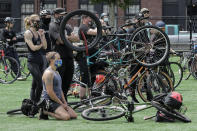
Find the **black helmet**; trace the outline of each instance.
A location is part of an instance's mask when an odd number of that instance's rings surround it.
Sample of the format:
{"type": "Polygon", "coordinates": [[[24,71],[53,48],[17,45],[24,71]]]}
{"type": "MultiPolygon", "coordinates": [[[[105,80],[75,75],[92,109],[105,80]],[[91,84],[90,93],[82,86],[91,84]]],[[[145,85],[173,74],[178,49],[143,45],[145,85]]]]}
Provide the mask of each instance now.
{"type": "Polygon", "coordinates": [[[4,19],[4,23],[14,23],[15,22],[13,18],[11,17],[7,17],[4,19]]]}
{"type": "Polygon", "coordinates": [[[40,16],[42,16],[51,15],[51,11],[49,10],[43,10],[41,11],[40,12],[40,16]]]}

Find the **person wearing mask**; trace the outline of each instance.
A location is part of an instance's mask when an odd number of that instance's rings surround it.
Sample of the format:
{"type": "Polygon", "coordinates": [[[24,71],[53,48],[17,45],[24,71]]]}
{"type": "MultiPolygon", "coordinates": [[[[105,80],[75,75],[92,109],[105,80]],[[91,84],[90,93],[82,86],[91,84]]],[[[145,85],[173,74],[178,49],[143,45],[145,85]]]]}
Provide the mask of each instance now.
{"type": "Polygon", "coordinates": [[[109,19],[107,13],[103,13],[100,15],[100,19],[102,26],[109,26],[109,19]]]}
{"type": "Polygon", "coordinates": [[[147,25],[151,25],[153,24],[149,21],[150,15],[150,11],[146,8],[142,8],[140,11],[140,12],[143,16],[145,19],[143,20],[146,26],[147,25]]]}
{"type": "MultiPolygon", "coordinates": [[[[80,39],[80,40],[84,40],[83,37],[83,33],[85,37],[86,37],[87,41],[91,41],[97,34],[97,28],[90,28],[90,24],[92,20],[89,16],[83,15],[81,19],[81,24],[79,28],[78,35],[80,39]]],[[[82,82],[88,85],[89,86],[93,86],[91,85],[90,84],[89,75],[88,71],[88,67],[85,52],[79,52],[76,57],[76,61],[77,61],[79,65],[81,78],[81,82],[82,82]]],[[[91,75],[95,74],[97,71],[102,70],[103,71],[105,66],[107,66],[106,63],[95,63],[96,61],[95,57],[92,57],[90,61],[95,64],[92,64],[91,64],[89,69],[91,75]]],[[[86,88],[83,86],[81,86],[79,96],[81,100],[86,98],[86,88]]],[[[93,47],[95,48],[88,50],[88,54],[91,56],[93,54],[98,50],[97,47],[93,47]]],[[[91,84],[93,84],[95,78],[94,77],[91,81],[91,84]]]]}
{"type": "Polygon", "coordinates": [[[49,65],[48,67],[45,71],[42,78],[43,83],[43,87],[42,98],[45,99],[46,103],[48,103],[48,109],[46,110],[43,108],[42,107],[39,111],[39,119],[48,119],[48,115],[55,118],[59,120],[66,120],[73,119],[77,118],[77,114],[75,112],[72,108],[68,106],[64,96],[64,94],[62,90],[62,82],[61,77],[57,70],[59,68],[62,66],[62,61],[60,58],[60,57],[59,53],[55,52],[48,52],[46,56],[48,63],[49,61],[49,65]]]}
{"type": "Polygon", "coordinates": [[[40,21],[40,19],[38,15],[36,14],[32,14],[31,16],[25,19],[25,25],[27,26],[26,29],[27,29],[24,34],[24,38],[27,45],[29,51],[28,58],[28,68],[33,77],[31,90],[30,94],[30,98],[33,102],[38,103],[40,99],[43,87],[42,86],[42,81],[43,67],[43,63],[42,54],[41,50],[47,48],[47,44],[45,36],[45,33],[43,29],[39,29],[40,21]]]}
{"type": "MultiPolygon", "coordinates": [[[[62,79],[62,88],[64,95],[64,96],[67,102],[67,93],[70,87],[70,83],[71,84],[74,71],[74,64],[73,55],[73,51],[65,45],[61,39],[60,34],[60,25],[63,18],[63,17],[66,13],[64,8],[57,8],[53,10],[54,18],[54,22],[51,22],[49,26],[49,33],[52,41],[52,45],[55,47],[54,50],[59,53],[62,60],[62,65],[61,67],[57,69],[60,74],[60,75],[62,79]]],[[[79,38],[74,36],[72,27],[70,25],[66,25],[67,37],[70,41],[75,40],[77,41],[78,39],[79,38]]]]}
{"type": "Polygon", "coordinates": [[[51,21],[51,12],[48,10],[43,10],[41,11],[40,12],[40,21],[41,19],[40,29],[43,29],[45,32],[45,36],[47,43],[47,47],[46,51],[45,49],[42,49],[42,55],[44,62],[44,71],[47,67],[46,53],[52,50],[52,45],[51,40],[49,36],[49,25],[51,21]]]}
{"type": "MultiPolygon", "coordinates": [[[[4,21],[4,22],[6,26],[2,31],[2,40],[6,42],[7,42],[7,46],[5,50],[5,55],[8,56],[13,57],[18,63],[20,67],[20,63],[18,55],[16,50],[14,46],[17,42],[16,34],[12,29],[14,25],[14,21],[15,22],[13,18],[11,17],[6,17],[4,21]]],[[[19,74],[17,80],[23,80],[26,79],[21,76],[21,72],[19,70],[19,74]]],[[[15,73],[16,75],[17,69],[18,71],[17,67],[16,67],[13,65],[11,65],[13,70],[15,73]]]]}

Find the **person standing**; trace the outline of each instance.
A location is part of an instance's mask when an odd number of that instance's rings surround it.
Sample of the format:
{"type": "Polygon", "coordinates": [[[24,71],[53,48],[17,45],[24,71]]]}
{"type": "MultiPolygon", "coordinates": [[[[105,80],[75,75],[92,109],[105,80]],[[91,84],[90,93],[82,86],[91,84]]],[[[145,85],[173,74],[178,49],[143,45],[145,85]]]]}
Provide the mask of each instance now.
{"type": "Polygon", "coordinates": [[[46,58],[46,53],[51,51],[52,49],[52,45],[51,40],[49,36],[49,25],[51,21],[51,12],[48,10],[44,10],[40,11],[40,18],[41,22],[40,25],[40,29],[43,29],[45,32],[45,36],[47,43],[47,48],[46,50],[44,49],[41,50],[44,63],[44,67],[43,65],[44,71],[47,67],[47,63],[48,65],[46,58]]]}
{"type": "MultiPolygon", "coordinates": [[[[5,55],[8,56],[12,57],[12,58],[16,59],[17,63],[18,61],[18,63],[20,67],[20,63],[18,55],[16,50],[14,46],[15,43],[16,45],[17,41],[16,34],[12,29],[14,25],[14,21],[15,22],[13,18],[11,17],[6,17],[4,21],[4,22],[6,26],[2,31],[2,37],[3,41],[7,42],[7,46],[5,50],[5,55]]],[[[21,76],[21,72],[19,70],[19,74],[17,80],[23,80],[26,79],[21,76]]],[[[17,67],[16,67],[13,65],[11,65],[13,70],[15,73],[16,75],[17,69],[18,71],[17,67]]]]}
{"type": "MultiPolygon", "coordinates": [[[[61,39],[60,34],[60,25],[64,15],[67,13],[64,8],[57,8],[53,10],[54,18],[54,22],[51,22],[49,26],[49,33],[52,41],[52,45],[56,48],[54,50],[59,53],[62,60],[62,65],[61,67],[57,69],[60,74],[60,75],[62,79],[62,88],[64,96],[67,102],[67,93],[70,87],[70,83],[71,84],[74,71],[74,64],[73,55],[73,51],[65,45],[61,39]]],[[[70,25],[66,25],[67,35],[67,36],[71,36],[73,31],[73,30],[70,25]]]]}
{"type": "Polygon", "coordinates": [[[43,63],[42,54],[41,50],[47,48],[47,44],[46,39],[44,34],[45,34],[43,29],[39,29],[40,19],[38,15],[36,14],[32,14],[30,17],[25,19],[25,25],[31,25],[27,29],[24,34],[24,38],[27,45],[29,51],[28,58],[28,68],[33,77],[31,90],[30,94],[30,98],[33,102],[38,103],[40,99],[43,87],[42,86],[42,81],[43,67],[43,63]]]}

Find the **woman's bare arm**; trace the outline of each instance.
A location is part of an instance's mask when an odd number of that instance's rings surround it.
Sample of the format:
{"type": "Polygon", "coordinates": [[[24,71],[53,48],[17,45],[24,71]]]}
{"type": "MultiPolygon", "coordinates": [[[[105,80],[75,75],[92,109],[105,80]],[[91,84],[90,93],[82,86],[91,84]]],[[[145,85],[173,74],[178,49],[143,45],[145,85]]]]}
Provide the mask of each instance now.
{"type": "Polygon", "coordinates": [[[27,30],[24,35],[25,41],[27,43],[31,50],[35,51],[40,49],[42,47],[42,43],[41,45],[34,45],[32,41],[32,37],[33,37],[30,31],[28,30],[27,30]]]}

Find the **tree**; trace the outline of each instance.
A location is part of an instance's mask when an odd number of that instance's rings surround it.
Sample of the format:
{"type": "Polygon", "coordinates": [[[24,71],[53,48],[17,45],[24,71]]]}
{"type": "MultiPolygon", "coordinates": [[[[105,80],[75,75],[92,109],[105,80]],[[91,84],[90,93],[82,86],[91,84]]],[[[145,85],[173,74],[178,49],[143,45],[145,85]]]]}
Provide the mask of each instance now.
{"type": "Polygon", "coordinates": [[[115,24],[115,20],[114,22],[115,18],[115,6],[121,7],[121,8],[125,9],[130,5],[132,4],[134,0],[89,0],[93,3],[105,3],[109,5],[109,11],[110,21],[110,25],[114,26],[115,24]]]}

